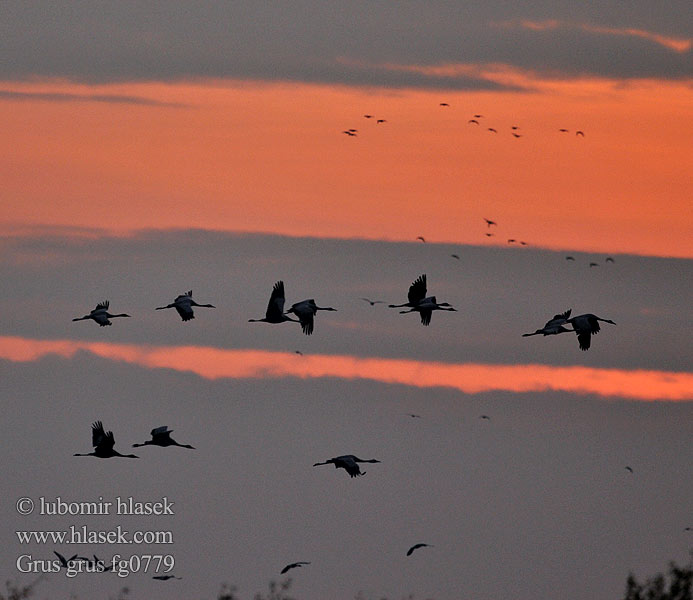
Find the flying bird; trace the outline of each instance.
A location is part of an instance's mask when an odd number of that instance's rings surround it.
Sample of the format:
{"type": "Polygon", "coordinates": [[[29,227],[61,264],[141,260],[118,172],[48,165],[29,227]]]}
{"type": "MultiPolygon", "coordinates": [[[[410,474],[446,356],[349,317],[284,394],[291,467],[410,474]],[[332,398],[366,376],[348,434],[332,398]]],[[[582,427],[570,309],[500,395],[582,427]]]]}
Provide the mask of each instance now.
{"type": "Polygon", "coordinates": [[[485,233],[485,236],[489,237],[493,237],[495,235],[492,233],[487,233],[489,232],[485,233]]]}
{"type": "Polygon", "coordinates": [[[356,130],[346,130],[341,133],[343,133],[351,137],[356,137],[357,135],[356,130]]]}
{"type": "Polygon", "coordinates": [[[451,257],[456,259],[459,260],[460,260],[460,259],[459,255],[453,253],[453,254],[450,255],[451,257]]]}
{"type": "Polygon", "coordinates": [[[92,445],[95,449],[93,452],[84,454],[75,453],[74,456],[94,456],[100,458],[122,457],[129,458],[138,458],[138,456],[132,454],[126,455],[121,454],[114,449],[114,437],[111,431],[105,432],[101,421],[97,421],[92,424],[92,445]]]}
{"type": "Polygon", "coordinates": [[[476,114],[474,115],[473,116],[473,117],[479,119],[477,118],[482,118],[485,116],[481,114],[476,114]]]}
{"type": "Polygon", "coordinates": [[[420,415],[411,413],[408,413],[408,417],[409,416],[412,418],[421,418],[420,415]]]}
{"type": "Polygon", "coordinates": [[[258,319],[249,319],[249,322],[265,322],[273,324],[279,324],[287,321],[300,322],[287,316],[284,312],[285,297],[283,281],[280,280],[274,284],[273,288],[267,308],[265,317],[258,319]]]}
{"type": "Polygon", "coordinates": [[[181,444],[172,439],[170,435],[174,430],[169,430],[167,426],[161,426],[151,430],[150,434],[152,438],[151,440],[145,440],[142,444],[135,443],[132,447],[138,447],[148,445],[155,445],[163,447],[173,446],[177,446],[190,449],[195,449],[194,446],[181,444]]]}
{"type": "Polygon", "coordinates": [[[422,236],[417,236],[417,238],[415,239],[422,241],[420,242],[426,243],[426,241],[424,237],[422,236]]]}
{"type": "Polygon", "coordinates": [[[572,256],[566,256],[565,259],[569,261],[575,261],[575,258],[572,256]]]}
{"type": "Polygon", "coordinates": [[[80,558],[77,554],[73,555],[71,558],[67,559],[61,554],[54,550],[54,554],[57,556],[60,563],[60,567],[63,568],[69,568],[69,564],[73,561],[80,558]]]}
{"type": "Polygon", "coordinates": [[[511,238],[506,241],[508,242],[506,243],[511,244],[516,242],[516,239],[511,238]]]}
{"type": "Polygon", "coordinates": [[[356,463],[378,463],[381,461],[374,459],[361,459],[353,455],[344,455],[338,457],[332,458],[324,462],[317,462],[312,466],[316,466],[330,464],[334,464],[335,468],[343,468],[352,478],[363,475],[367,472],[361,472],[359,465],[356,463]]]}
{"type": "Polygon", "coordinates": [[[369,303],[372,306],[376,305],[374,304],[385,303],[384,301],[380,300],[373,300],[366,298],[363,297],[359,299],[369,303]]]}
{"type": "Polygon", "coordinates": [[[474,119],[470,119],[468,122],[468,124],[475,124],[479,125],[479,124],[478,120],[474,119]]]}
{"type": "Polygon", "coordinates": [[[456,309],[446,302],[438,303],[435,296],[431,296],[425,298],[415,306],[407,310],[400,311],[400,314],[403,314],[413,312],[417,312],[420,314],[421,322],[424,326],[430,325],[433,310],[457,311],[456,309]]]}
{"type": "Polygon", "coordinates": [[[449,104],[445,102],[441,102],[439,105],[439,106],[443,107],[447,107],[451,106],[449,104]]]}
{"type": "Polygon", "coordinates": [[[479,418],[485,420],[491,420],[490,416],[483,414],[482,416],[481,414],[479,418]]]}
{"type": "Polygon", "coordinates": [[[634,472],[632,468],[633,467],[627,466],[626,465],[625,470],[626,470],[630,473],[632,474],[634,472]]]}
{"type": "Polygon", "coordinates": [[[487,218],[483,218],[486,223],[488,228],[489,228],[492,226],[497,226],[497,223],[494,221],[487,218]]]}
{"type": "Polygon", "coordinates": [[[181,577],[177,577],[173,575],[160,575],[156,576],[151,577],[156,580],[166,581],[172,579],[178,579],[178,580],[182,579],[181,577]]]}
{"type": "Polygon", "coordinates": [[[522,134],[520,134],[513,132],[512,134],[515,138],[519,138],[522,137],[522,134]]]}
{"type": "Polygon", "coordinates": [[[591,340],[591,336],[597,334],[600,330],[600,321],[616,325],[612,320],[601,318],[593,314],[588,313],[571,318],[567,320],[573,327],[577,335],[580,349],[586,351],[590,348],[591,340]]]}
{"type": "Polygon", "coordinates": [[[387,122],[386,119],[377,119],[376,122],[376,124],[386,123],[387,122]]]}
{"type": "Polygon", "coordinates": [[[312,564],[310,562],[306,561],[299,561],[286,565],[280,572],[280,574],[284,574],[291,569],[301,567],[304,565],[312,564]]]}
{"type": "Polygon", "coordinates": [[[562,313],[558,314],[548,321],[546,323],[543,328],[537,330],[533,333],[528,333],[522,334],[522,337],[526,337],[536,335],[555,335],[560,333],[573,331],[572,329],[568,329],[562,326],[568,323],[572,308],[562,313]]]}
{"type": "Polygon", "coordinates": [[[319,310],[332,311],[336,311],[337,309],[330,307],[318,307],[313,299],[307,299],[292,305],[287,312],[295,314],[298,318],[304,334],[311,335],[314,328],[314,317],[319,310]]]}
{"type": "Polygon", "coordinates": [[[373,115],[367,114],[363,115],[365,117],[363,118],[369,119],[373,118],[373,115]]]}
{"type": "Polygon", "coordinates": [[[611,257],[607,257],[605,260],[606,263],[615,263],[615,260],[611,257]]]}
{"type": "Polygon", "coordinates": [[[585,135],[583,131],[578,130],[577,132],[576,130],[576,136],[586,137],[585,136],[585,135]]]}
{"type": "Polygon", "coordinates": [[[408,293],[408,302],[398,305],[390,304],[388,308],[397,308],[408,307],[413,308],[419,304],[426,296],[427,287],[426,274],[421,274],[410,286],[408,293]]]}
{"type": "Polygon", "coordinates": [[[560,132],[566,133],[570,131],[569,130],[564,128],[560,128],[559,131],[560,132]]]}
{"type": "Polygon", "coordinates": [[[497,133],[497,130],[494,128],[490,127],[486,129],[488,130],[488,131],[493,133],[497,133]]]}
{"type": "Polygon", "coordinates": [[[110,301],[106,300],[105,301],[98,303],[96,307],[87,315],[77,318],[73,318],[72,321],[76,321],[92,319],[101,326],[108,326],[113,325],[109,319],[120,317],[132,317],[128,314],[110,314],[108,311],[110,301]]]}
{"type": "Polygon", "coordinates": [[[600,265],[596,262],[590,262],[589,265],[590,269],[592,267],[597,267],[600,265]]]}
{"type": "Polygon", "coordinates": [[[187,292],[176,297],[173,303],[160,307],[158,307],[154,310],[162,310],[170,308],[175,308],[182,320],[183,321],[188,321],[195,318],[194,314],[193,307],[217,308],[211,304],[199,304],[192,299],[192,290],[187,292]]]}
{"type": "Polygon", "coordinates": [[[425,543],[417,543],[408,549],[406,555],[409,556],[417,549],[424,547],[432,547],[432,545],[425,543]]]}

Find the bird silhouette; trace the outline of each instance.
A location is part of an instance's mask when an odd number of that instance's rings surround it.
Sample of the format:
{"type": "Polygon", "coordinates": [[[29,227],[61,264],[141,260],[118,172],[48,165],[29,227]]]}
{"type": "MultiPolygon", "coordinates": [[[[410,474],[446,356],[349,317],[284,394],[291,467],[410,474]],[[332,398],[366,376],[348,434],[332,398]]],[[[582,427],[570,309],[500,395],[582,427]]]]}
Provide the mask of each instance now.
{"type": "Polygon", "coordinates": [[[565,133],[569,132],[569,130],[564,128],[560,128],[559,131],[560,132],[565,133]]]}
{"type": "Polygon", "coordinates": [[[575,258],[572,256],[567,256],[564,258],[568,261],[575,261],[575,258]]]}
{"type": "Polygon", "coordinates": [[[351,137],[356,137],[357,135],[356,130],[343,130],[345,131],[341,132],[351,137]]]}
{"type": "Polygon", "coordinates": [[[133,447],[139,447],[149,445],[155,445],[163,447],[173,446],[177,446],[190,449],[195,449],[194,446],[181,444],[172,439],[170,435],[174,430],[169,430],[167,426],[161,426],[151,430],[150,434],[153,439],[147,440],[140,444],[138,443],[133,444],[133,447]]]}
{"type": "Polygon", "coordinates": [[[279,324],[287,321],[300,322],[296,319],[293,319],[287,316],[284,312],[285,297],[283,281],[280,280],[274,285],[266,311],[266,314],[264,318],[256,319],[249,319],[249,322],[265,322],[273,324],[279,324]]]}
{"type": "Polygon", "coordinates": [[[633,467],[627,466],[626,465],[625,470],[626,470],[630,473],[632,474],[634,472],[632,468],[633,467]]]}
{"type": "Polygon", "coordinates": [[[524,137],[521,135],[523,134],[517,134],[519,133],[512,132],[513,137],[518,138],[524,137]]]}
{"type": "Polygon", "coordinates": [[[292,563],[291,563],[285,566],[280,572],[280,574],[284,574],[291,569],[301,567],[304,565],[312,564],[310,562],[306,561],[300,561],[292,563]]]}
{"type": "Polygon", "coordinates": [[[545,324],[543,328],[539,329],[532,333],[527,333],[521,335],[525,337],[536,335],[554,335],[566,332],[570,332],[574,330],[563,327],[568,321],[572,309],[570,309],[565,312],[556,315],[545,324]]]}
{"type": "Polygon", "coordinates": [[[372,306],[376,305],[374,304],[385,303],[384,301],[380,300],[373,300],[366,298],[363,297],[359,299],[369,303],[372,306]]]}
{"type": "Polygon", "coordinates": [[[409,548],[406,554],[408,556],[409,556],[416,550],[420,548],[427,547],[432,547],[432,545],[425,543],[417,543],[409,548]]]}
{"type": "Polygon", "coordinates": [[[577,335],[580,349],[586,351],[590,348],[591,342],[591,336],[597,334],[600,330],[600,321],[616,325],[612,320],[602,318],[590,313],[571,318],[567,320],[573,327],[577,335]]]}
{"type": "Polygon", "coordinates": [[[314,317],[319,310],[332,311],[336,311],[337,309],[330,307],[318,307],[313,299],[307,299],[292,305],[287,312],[295,314],[298,318],[304,334],[309,335],[313,334],[314,324],[314,317]]]}
{"type": "Polygon", "coordinates": [[[426,274],[421,274],[410,286],[408,293],[408,302],[398,305],[390,304],[388,308],[397,308],[408,307],[413,308],[419,304],[426,296],[427,287],[426,274]]]}
{"type": "Polygon", "coordinates": [[[595,267],[599,267],[599,264],[596,262],[590,262],[589,265],[590,268],[595,267]]]}
{"type": "Polygon", "coordinates": [[[75,560],[79,559],[79,556],[76,554],[71,557],[72,558],[67,559],[61,554],[54,550],[54,554],[57,556],[60,563],[60,567],[63,568],[69,568],[71,562],[75,560]]]}
{"type": "Polygon", "coordinates": [[[373,118],[373,115],[367,114],[363,115],[365,117],[363,118],[369,119],[373,118]]]}
{"type": "Polygon", "coordinates": [[[470,119],[469,121],[468,119],[468,124],[474,124],[479,125],[479,124],[478,120],[474,119],[470,119]]]}
{"type": "Polygon", "coordinates": [[[330,464],[334,464],[335,468],[343,468],[352,478],[363,475],[367,472],[362,472],[358,464],[356,463],[378,463],[381,461],[374,459],[361,459],[353,455],[344,455],[339,457],[331,458],[324,462],[317,462],[312,466],[316,466],[330,464]]]}
{"type": "Polygon", "coordinates": [[[460,260],[460,258],[458,254],[456,254],[452,253],[454,254],[449,255],[453,258],[457,260],[460,260]]]}
{"type": "Polygon", "coordinates": [[[576,136],[586,137],[585,136],[585,135],[583,131],[578,130],[577,132],[576,130],[576,136]]]}
{"type": "Polygon", "coordinates": [[[491,420],[490,416],[483,414],[481,415],[480,415],[479,419],[486,420],[491,420]]]}
{"type": "Polygon", "coordinates": [[[439,106],[444,107],[449,107],[450,105],[446,102],[441,102],[439,105],[439,106]]]}
{"type": "Polygon", "coordinates": [[[72,321],[76,321],[92,319],[101,326],[111,326],[112,324],[109,319],[120,317],[132,317],[128,314],[110,314],[108,311],[110,301],[106,300],[105,301],[98,303],[96,307],[87,315],[72,319],[72,321]]]}
{"type": "Polygon", "coordinates": [[[154,310],[162,310],[170,308],[175,308],[182,320],[183,321],[188,321],[195,318],[194,314],[193,307],[217,308],[211,304],[199,304],[192,299],[192,290],[187,292],[176,297],[173,303],[160,307],[158,307],[154,310]]]}
{"type": "Polygon", "coordinates": [[[607,257],[605,260],[606,263],[615,263],[615,260],[611,257],[607,257]]]}
{"type": "Polygon", "coordinates": [[[490,219],[486,218],[484,218],[484,220],[486,223],[488,228],[490,228],[492,226],[497,226],[497,223],[494,221],[490,219]]]}
{"type": "Polygon", "coordinates": [[[94,456],[100,458],[122,457],[129,458],[138,458],[138,456],[130,454],[125,456],[114,449],[114,437],[111,431],[105,432],[101,421],[97,421],[92,424],[92,445],[95,449],[93,452],[84,454],[77,453],[73,456],[94,456]]]}
{"type": "Polygon", "coordinates": [[[422,236],[417,236],[417,238],[415,239],[422,241],[420,242],[426,243],[426,239],[422,236]]]}
{"type": "Polygon", "coordinates": [[[457,311],[456,309],[446,302],[438,303],[435,296],[431,296],[425,298],[415,306],[407,310],[400,311],[400,314],[403,314],[413,312],[418,312],[420,315],[421,323],[425,326],[430,325],[433,310],[457,311]]]}
{"type": "Polygon", "coordinates": [[[172,575],[159,575],[157,576],[153,576],[152,579],[158,580],[165,581],[173,579],[177,579],[179,580],[183,578],[172,575]]]}
{"type": "Polygon", "coordinates": [[[387,122],[386,119],[377,119],[376,122],[376,124],[386,123],[387,122]]]}
{"type": "Polygon", "coordinates": [[[497,133],[497,130],[494,128],[490,127],[486,129],[488,130],[488,131],[493,133],[497,133]]]}

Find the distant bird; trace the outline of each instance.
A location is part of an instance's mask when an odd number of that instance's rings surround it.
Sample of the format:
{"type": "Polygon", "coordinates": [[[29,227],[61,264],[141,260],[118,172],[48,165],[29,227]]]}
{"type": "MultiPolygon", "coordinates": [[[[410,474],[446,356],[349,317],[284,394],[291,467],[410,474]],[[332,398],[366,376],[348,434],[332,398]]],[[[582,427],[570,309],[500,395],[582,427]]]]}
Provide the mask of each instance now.
{"type": "Polygon", "coordinates": [[[156,580],[166,581],[172,579],[178,579],[178,580],[182,579],[181,577],[177,577],[172,575],[161,575],[157,576],[153,576],[152,578],[156,580]]]}
{"type": "Polygon", "coordinates": [[[506,241],[508,242],[506,243],[511,244],[516,242],[516,239],[511,238],[506,241]]]}
{"type": "Polygon", "coordinates": [[[285,566],[280,572],[280,574],[284,574],[291,569],[301,567],[304,565],[312,564],[310,562],[306,561],[297,561],[299,562],[292,563],[285,566]]]}
{"type": "Polygon", "coordinates": [[[363,115],[365,117],[363,118],[369,119],[373,118],[373,115],[367,114],[363,115]]]}
{"type": "Polygon", "coordinates": [[[73,561],[79,558],[78,554],[73,555],[71,558],[67,559],[62,555],[56,551],[53,552],[57,556],[60,563],[60,567],[63,568],[69,568],[69,564],[73,561]]]}
{"type": "Polygon", "coordinates": [[[366,298],[361,297],[360,299],[367,302],[372,306],[376,305],[374,304],[385,303],[384,301],[380,300],[373,300],[366,298]]]}
{"type": "Polygon", "coordinates": [[[512,135],[516,138],[518,138],[522,137],[522,134],[514,133],[513,131],[512,135]]]}
{"type": "Polygon", "coordinates": [[[491,420],[490,416],[483,414],[482,416],[481,414],[479,418],[485,420],[491,420]]]}
{"type": "Polygon", "coordinates": [[[300,322],[296,319],[293,319],[287,316],[284,312],[285,297],[283,281],[280,280],[274,285],[266,311],[265,317],[260,319],[249,319],[249,322],[265,322],[273,324],[279,324],[287,321],[300,322]]]}
{"type": "Polygon", "coordinates": [[[543,336],[560,334],[560,333],[573,331],[572,329],[568,329],[562,326],[568,323],[568,322],[572,309],[570,309],[565,312],[556,315],[545,324],[543,328],[537,330],[533,333],[526,333],[521,336],[526,337],[536,335],[543,335],[543,336]]]}
{"type": "Polygon", "coordinates": [[[519,126],[511,126],[511,129],[514,130],[518,130],[519,128],[519,126]]]}
{"type": "Polygon", "coordinates": [[[126,455],[121,454],[113,448],[115,443],[112,431],[105,432],[101,421],[97,421],[92,424],[92,444],[95,448],[94,452],[83,454],[76,453],[74,456],[94,456],[100,458],[122,457],[129,458],[138,458],[138,456],[130,454],[126,455]]]}
{"type": "Polygon", "coordinates": [[[108,311],[110,301],[106,300],[105,301],[98,303],[96,307],[89,314],[82,317],[72,319],[72,321],[76,321],[92,319],[101,326],[108,326],[113,325],[109,319],[120,317],[132,317],[128,314],[110,314],[108,311]]]}
{"type": "Polygon", "coordinates": [[[596,262],[590,262],[589,265],[589,267],[597,267],[600,265],[596,262]]]}
{"type": "Polygon", "coordinates": [[[460,259],[459,255],[453,253],[453,254],[450,255],[451,257],[456,259],[459,260],[460,260],[460,259]]]}
{"type": "Polygon", "coordinates": [[[519,243],[521,244],[519,245],[526,246],[528,245],[526,241],[520,241],[519,243]]]}
{"type": "Polygon", "coordinates": [[[417,236],[417,238],[415,239],[422,241],[420,242],[426,243],[426,239],[422,236],[417,236]]]}
{"type": "Polygon", "coordinates": [[[357,133],[353,130],[346,130],[341,133],[343,133],[351,137],[356,137],[357,135],[357,133]]]}
{"type": "Polygon", "coordinates": [[[478,120],[474,119],[470,119],[468,122],[468,124],[474,124],[479,125],[479,124],[478,120]]]}
{"type": "Polygon", "coordinates": [[[386,119],[377,119],[376,122],[376,124],[386,123],[387,122],[386,119]]]}
{"type": "Polygon", "coordinates": [[[684,531],[693,531],[693,527],[686,527],[685,526],[684,531]]]}
{"type": "Polygon", "coordinates": [[[490,127],[486,129],[488,130],[488,131],[493,133],[497,133],[497,130],[494,128],[490,127]]]}
{"type": "Polygon", "coordinates": [[[167,426],[161,426],[151,430],[150,434],[153,438],[150,440],[145,440],[142,444],[135,443],[132,447],[138,447],[148,445],[155,445],[164,447],[173,446],[177,446],[190,449],[195,449],[194,446],[181,444],[172,439],[170,435],[174,430],[169,430],[167,426]]]}
{"type": "Polygon", "coordinates": [[[431,296],[426,298],[425,298],[415,306],[407,310],[400,311],[400,314],[403,314],[413,312],[418,312],[420,315],[421,323],[425,326],[430,325],[433,310],[457,311],[456,309],[446,302],[438,303],[435,296],[431,296]]]}
{"type": "Polygon", "coordinates": [[[439,105],[439,106],[443,107],[447,107],[451,106],[449,104],[445,102],[441,102],[439,105]]]}
{"type": "Polygon", "coordinates": [[[477,118],[482,118],[485,116],[481,114],[476,114],[474,115],[473,116],[473,117],[479,119],[477,118]]]}
{"type": "Polygon", "coordinates": [[[566,256],[565,259],[569,261],[575,261],[575,258],[572,256],[566,256]]]}
{"type": "Polygon", "coordinates": [[[330,464],[334,464],[335,468],[343,468],[352,478],[363,475],[367,472],[361,472],[359,465],[356,463],[378,463],[381,461],[374,459],[361,459],[353,455],[344,455],[338,457],[332,458],[324,462],[317,462],[312,466],[316,466],[330,464]]]}
{"type": "Polygon", "coordinates": [[[576,130],[576,136],[586,137],[585,136],[585,135],[583,131],[578,130],[577,132],[576,130]]]}
{"type": "Polygon", "coordinates": [[[411,413],[408,413],[408,417],[409,416],[412,418],[421,418],[420,415],[411,413]]]}
{"type": "Polygon", "coordinates": [[[311,335],[314,328],[314,317],[319,310],[332,311],[336,311],[337,309],[330,307],[318,307],[313,299],[307,299],[292,305],[287,312],[295,314],[299,319],[303,333],[307,335],[311,335]]]}
{"type": "Polygon", "coordinates": [[[577,335],[580,349],[584,351],[590,349],[591,340],[591,336],[600,332],[600,321],[616,325],[612,320],[601,318],[593,314],[588,313],[568,319],[568,323],[572,325],[577,335]]]}
{"type": "Polygon", "coordinates": [[[559,131],[559,132],[563,132],[564,133],[569,132],[569,130],[564,128],[560,128],[559,131]]]}
{"type": "Polygon", "coordinates": [[[485,236],[490,237],[494,236],[494,234],[492,233],[487,233],[489,232],[485,233],[485,236]]]}
{"type": "Polygon", "coordinates": [[[626,470],[632,474],[634,472],[632,468],[630,466],[626,466],[625,469],[626,470]]]}
{"type": "Polygon", "coordinates": [[[486,223],[488,228],[489,228],[492,226],[497,226],[497,223],[494,221],[487,218],[483,218],[486,223]]]}
{"type": "Polygon", "coordinates": [[[409,556],[417,549],[424,547],[432,547],[432,545],[424,543],[417,543],[408,549],[406,555],[409,556]]]}
{"type": "Polygon", "coordinates": [[[304,354],[303,352],[299,350],[295,350],[294,353],[300,356],[303,356],[304,354]]]}
{"type": "Polygon", "coordinates": [[[426,297],[427,285],[426,274],[421,274],[410,286],[408,293],[408,302],[398,305],[390,304],[388,308],[397,308],[408,307],[413,308],[419,304],[426,297]]]}
{"type": "Polygon", "coordinates": [[[193,308],[191,307],[196,307],[217,308],[211,304],[197,304],[192,298],[192,290],[187,292],[176,297],[173,303],[160,307],[158,307],[154,310],[162,310],[170,308],[175,308],[182,320],[183,321],[188,321],[195,318],[193,308]]]}
{"type": "Polygon", "coordinates": [[[606,263],[615,263],[615,260],[611,257],[607,257],[605,260],[606,263]]]}

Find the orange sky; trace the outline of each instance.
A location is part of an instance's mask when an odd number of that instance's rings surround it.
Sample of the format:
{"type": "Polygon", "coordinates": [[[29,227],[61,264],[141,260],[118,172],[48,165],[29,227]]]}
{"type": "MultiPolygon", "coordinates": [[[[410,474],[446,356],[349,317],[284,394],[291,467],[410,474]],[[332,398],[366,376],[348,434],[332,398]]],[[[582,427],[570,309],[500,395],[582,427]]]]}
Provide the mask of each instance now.
{"type": "Polygon", "coordinates": [[[19,362],[34,361],[51,354],[71,358],[77,351],[86,351],[107,359],[126,362],[150,368],[165,368],[194,373],[209,379],[223,378],[292,377],[306,378],[333,377],[348,379],[362,379],[421,387],[450,387],[468,394],[499,390],[521,393],[532,392],[557,391],[641,400],[689,401],[693,394],[693,378],[692,374],[646,370],[626,370],[583,367],[559,367],[533,364],[517,365],[501,365],[470,363],[452,364],[438,362],[327,355],[299,356],[293,353],[251,350],[234,350],[197,346],[151,346],[66,340],[36,340],[11,336],[0,336],[0,358],[19,362]]]}
{"type": "Polygon", "coordinates": [[[435,242],[503,244],[510,236],[540,247],[693,257],[691,194],[691,146],[693,91],[688,85],[642,81],[622,87],[611,81],[536,81],[524,74],[500,69],[487,73],[487,79],[536,86],[536,93],[394,91],[353,89],[311,85],[212,82],[91,86],[60,82],[0,83],[0,90],[33,94],[45,93],[74,95],[71,101],[2,98],[0,154],[4,207],[0,222],[4,229],[29,224],[81,225],[116,230],[193,227],[302,235],[413,240],[420,234],[435,242]],[[164,105],[84,100],[95,93],[151,99],[164,105]],[[485,238],[484,216],[499,222],[496,238],[485,238]],[[365,112],[388,120],[382,125],[361,117],[365,112]],[[466,123],[475,112],[484,115],[479,126],[466,123]],[[340,132],[357,127],[359,136],[350,138],[340,132]],[[523,138],[512,138],[510,125],[517,125],[523,138]],[[573,135],[576,128],[585,131],[584,139],[573,135]]]}

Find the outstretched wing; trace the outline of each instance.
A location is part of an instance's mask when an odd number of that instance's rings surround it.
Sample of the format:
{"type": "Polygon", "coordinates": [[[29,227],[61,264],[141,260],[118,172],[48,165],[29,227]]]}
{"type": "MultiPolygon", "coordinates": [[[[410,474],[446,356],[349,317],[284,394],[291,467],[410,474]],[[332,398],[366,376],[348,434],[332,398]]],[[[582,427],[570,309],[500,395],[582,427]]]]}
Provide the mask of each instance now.
{"type": "Polygon", "coordinates": [[[281,319],[284,311],[285,296],[283,280],[276,282],[273,288],[266,312],[266,317],[268,321],[281,319]]]}
{"type": "Polygon", "coordinates": [[[426,274],[422,274],[412,283],[409,289],[408,296],[408,300],[410,304],[414,305],[418,303],[426,297],[427,287],[426,278],[426,274]]]}
{"type": "Polygon", "coordinates": [[[103,301],[97,304],[94,310],[102,310],[100,309],[106,310],[108,309],[110,304],[108,299],[103,301]]]}

